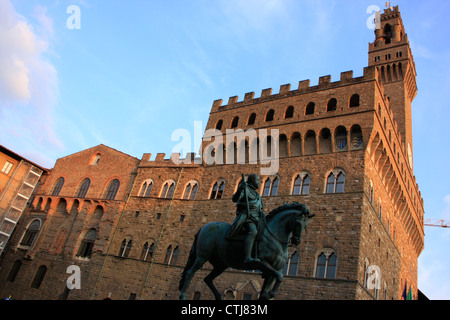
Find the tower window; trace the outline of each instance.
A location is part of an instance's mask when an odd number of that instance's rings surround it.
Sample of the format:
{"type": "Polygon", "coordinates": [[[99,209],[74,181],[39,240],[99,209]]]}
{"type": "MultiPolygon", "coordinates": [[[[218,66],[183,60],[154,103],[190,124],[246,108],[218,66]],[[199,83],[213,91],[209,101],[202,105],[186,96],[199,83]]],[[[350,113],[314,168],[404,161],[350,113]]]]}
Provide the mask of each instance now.
{"type": "Polygon", "coordinates": [[[286,110],[285,115],[285,119],[292,118],[293,118],[294,112],[294,108],[293,106],[289,106],[286,110]]]}
{"type": "Polygon", "coordinates": [[[385,44],[389,44],[391,43],[392,33],[392,28],[390,24],[386,24],[384,28],[384,34],[385,44]]]}
{"type": "Polygon", "coordinates": [[[247,125],[253,125],[255,123],[256,117],[256,113],[252,113],[249,118],[248,121],[247,125]]]}
{"type": "Polygon", "coordinates": [[[235,116],[237,117],[234,117],[233,122],[232,120],[231,128],[237,128],[238,126],[239,121],[239,117],[235,116]]]}
{"type": "Polygon", "coordinates": [[[333,99],[330,99],[327,105],[327,111],[335,111],[337,108],[337,100],[335,98],[331,98],[333,99]]]}
{"type": "Polygon", "coordinates": [[[267,112],[265,120],[266,122],[273,121],[274,117],[274,110],[272,109],[267,112]]]}
{"type": "Polygon", "coordinates": [[[314,114],[315,108],[315,103],[313,102],[309,102],[307,106],[305,111],[305,115],[309,115],[314,114]]]}
{"type": "Polygon", "coordinates": [[[357,94],[355,94],[351,97],[350,102],[350,107],[356,107],[360,106],[360,96],[357,94]]]}
{"type": "Polygon", "coordinates": [[[216,125],[215,129],[220,130],[222,129],[223,121],[224,120],[219,120],[216,124],[216,125]]]}

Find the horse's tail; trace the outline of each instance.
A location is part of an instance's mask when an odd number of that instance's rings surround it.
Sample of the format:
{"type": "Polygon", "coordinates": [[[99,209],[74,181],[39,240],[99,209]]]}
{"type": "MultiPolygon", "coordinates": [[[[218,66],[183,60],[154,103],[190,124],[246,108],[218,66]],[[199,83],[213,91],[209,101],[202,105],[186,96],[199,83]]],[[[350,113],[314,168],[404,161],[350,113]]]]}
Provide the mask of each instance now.
{"type": "Polygon", "coordinates": [[[182,290],[184,283],[186,279],[186,275],[187,271],[188,270],[192,267],[196,259],[197,251],[196,249],[197,245],[198,236],[200,232],[200,229],[195,236],[194,241],[192,245],[188,259],[184,269],[182,273],[182,275],[181,279],[179,283],[179,290],[182,290]]]}

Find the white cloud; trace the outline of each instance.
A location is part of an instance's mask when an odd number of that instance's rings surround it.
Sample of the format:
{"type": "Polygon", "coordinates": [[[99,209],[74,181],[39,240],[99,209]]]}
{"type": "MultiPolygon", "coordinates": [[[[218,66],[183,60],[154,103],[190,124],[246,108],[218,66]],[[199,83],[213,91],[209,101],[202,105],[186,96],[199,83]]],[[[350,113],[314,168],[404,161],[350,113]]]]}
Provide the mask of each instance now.
{"type": "Polygon", "coordinates": [[[34,11],[34,16],[39,23],[34,27],[21,15],[17,13],[9,0],[0,0],[0,125],[2,129],[2,143],[20,153],[21,150],[35,150],[62,149],[62,144],[54,130],[53,109],[56,105],[58,89],[57,70],[45,57],[49,50],[49,40],[53,35],[53,21],[47,14],[46,8],[37,6],[34,11]],[[40,30],[39,35],[35,30],[40,30]]]}

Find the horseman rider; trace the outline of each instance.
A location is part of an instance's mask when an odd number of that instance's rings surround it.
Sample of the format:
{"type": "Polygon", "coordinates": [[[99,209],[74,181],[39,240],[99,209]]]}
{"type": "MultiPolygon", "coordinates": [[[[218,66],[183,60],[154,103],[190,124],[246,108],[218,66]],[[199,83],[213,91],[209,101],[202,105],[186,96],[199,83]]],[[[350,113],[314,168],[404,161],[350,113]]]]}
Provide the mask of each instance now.
{"type": "Polygon", "coordinates": [[[231,226],[229,236],[230,237],[239,233],[243,226],[246,226],[247,234],[244,243],[244,263],[259,262],[257,258],[252,258],[252,250],[259,231],[260,223],[264,218],[265,215],[263,211],[263,203],[258,191],[259,185],[259,177],[255,174],[250,174],[247,180],[247,184],[244,180],[239,184],[237,191],[233,196],[232,199],[237,205],[236,213],[237,217],[236,218],[231,226]]]}

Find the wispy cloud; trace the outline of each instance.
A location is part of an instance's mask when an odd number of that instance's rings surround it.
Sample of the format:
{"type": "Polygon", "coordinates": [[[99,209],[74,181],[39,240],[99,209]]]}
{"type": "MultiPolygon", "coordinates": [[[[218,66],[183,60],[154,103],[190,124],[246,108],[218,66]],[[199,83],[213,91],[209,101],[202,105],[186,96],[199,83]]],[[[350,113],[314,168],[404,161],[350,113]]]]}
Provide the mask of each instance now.
{"type": "Polygon", "coordinates": [[[17,13],[9,0],[1,0],[0,5],[0,115],[1,113],[0,124],[2,128],[2,143],[9,144],[22,145],[24,150],[33,150],[46,149],[46,147],[61,149],[62,144],[53,128],[53,109],[56,104],[58,89],[56,68],[44,57],[49,49],[49,39],[53,34],[53,23],[44,7],[35,7],[35,17],[39,23],[35,28],[21,15],[17,13]],[[40,35],[35,31],[40,29],[40,35]]]}

